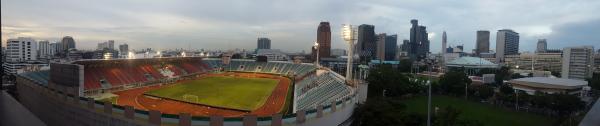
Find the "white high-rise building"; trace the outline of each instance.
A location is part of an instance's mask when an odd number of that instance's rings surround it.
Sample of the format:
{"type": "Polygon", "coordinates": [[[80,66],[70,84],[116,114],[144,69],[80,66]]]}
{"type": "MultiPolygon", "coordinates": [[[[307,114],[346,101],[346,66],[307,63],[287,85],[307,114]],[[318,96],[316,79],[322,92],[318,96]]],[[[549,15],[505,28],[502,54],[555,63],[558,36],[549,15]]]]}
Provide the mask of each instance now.
{"type": "Polygon", "coordinates": [[[562,74],[561,72],[562,79],[563,78],[574,79],[578,79],[582,80],[588,77],[592,77],[591,76],[593,72],[594,60],[593,54],[594,56],[594,50],[592,46],[582,46],[580,47],[568,47],[563,49],[562,74]]]}
{"type": "Polygon", "coordinates": [[[106,42],[98,43],[97,48],[97,50],[102,50],[106,48],[110,50],[114,50],[114,40],[109,40],[106,42]]]}
{"type": "Polygon", "coordinates": [[[41,58],[48,59],[50,56],[50,51],[51,49],[49,43],[50,45],[49,41],[45,40],[41,40],[43,41],[39,41],[38,47],[39,53],[39,58],[41,58]]]}
{"type": "Polygon", "coordinates": [[[518,55],[519,53],[519,34],[509,29],[504,29],[502,30],[498,30],[497,34],[496,43],[496,63],[504,63],[505,61],[505,56],[510,55],[518,55]]]}
{"type": "Polygon", "coordinates": [[[37,60],[37,48],[37,42],[31,38],[21,37],[16,38],[18,39],[9,39],[7,40],[6,59],[7,62],[19,62],[32,61],[37,60]]]}

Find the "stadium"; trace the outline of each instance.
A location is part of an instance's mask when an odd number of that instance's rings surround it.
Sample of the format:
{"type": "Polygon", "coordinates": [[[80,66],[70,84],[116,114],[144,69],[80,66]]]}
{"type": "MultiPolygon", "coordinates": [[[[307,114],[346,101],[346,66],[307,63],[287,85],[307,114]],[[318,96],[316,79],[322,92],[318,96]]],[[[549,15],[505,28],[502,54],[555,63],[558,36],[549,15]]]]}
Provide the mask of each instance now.
{"type": "Polygon", "coordinates": [[[121,125],[282,125],[345,125],[351,122],[350,117],[357,101],[357,86],[346,81],[344,77],[328,69],[310,64],[295,62],[263,61],[190,57],[175,57],[173,58],[123,59],[109,60],[81,60],[66,64],[51,64],[50,71],[42,71],[20,74],[17,79],[19,83],[18,90],[22,103],[50,124],[65,125],[94,125],[98,124],[121,125]]]}

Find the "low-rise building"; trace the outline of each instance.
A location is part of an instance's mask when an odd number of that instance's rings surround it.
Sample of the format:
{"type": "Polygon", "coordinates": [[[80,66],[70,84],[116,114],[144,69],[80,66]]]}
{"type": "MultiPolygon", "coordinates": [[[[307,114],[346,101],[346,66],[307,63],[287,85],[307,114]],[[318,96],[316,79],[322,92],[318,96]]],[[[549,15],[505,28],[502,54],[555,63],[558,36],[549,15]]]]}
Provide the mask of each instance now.
{"type": "Polygon", "coordinates": [[[533,95],[537,91],[550,94],[557,93],[565,93],[577,95],[581,96],[585,96],[589,89],[587,81],[580,80],[560,78],[537,77],[527,77],[529,78],[524,78],[514,79],[507,82],[511,84],[514,89],[524,91],[529,94],[533,95]]]}

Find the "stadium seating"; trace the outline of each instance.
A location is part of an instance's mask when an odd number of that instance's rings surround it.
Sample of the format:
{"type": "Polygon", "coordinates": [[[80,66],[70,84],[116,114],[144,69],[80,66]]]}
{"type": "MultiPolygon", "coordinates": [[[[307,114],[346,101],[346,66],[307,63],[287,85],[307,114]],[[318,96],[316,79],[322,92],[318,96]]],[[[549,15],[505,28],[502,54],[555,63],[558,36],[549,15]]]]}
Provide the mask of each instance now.
{"type": "Polygon", "coordinates": [[[316,108],[316,106],[322,105],[324,106],[330,104],[331,101],[338,101],[346,97],[351,93],[351,89],[345,85],[343,79],[336,76],[329,72],[317,76],[315,75],[310,75],[306,78],[299,82],[298,83],[296,91],[297,101],[297,106],[298,110],[307,110],[316,108]]]}

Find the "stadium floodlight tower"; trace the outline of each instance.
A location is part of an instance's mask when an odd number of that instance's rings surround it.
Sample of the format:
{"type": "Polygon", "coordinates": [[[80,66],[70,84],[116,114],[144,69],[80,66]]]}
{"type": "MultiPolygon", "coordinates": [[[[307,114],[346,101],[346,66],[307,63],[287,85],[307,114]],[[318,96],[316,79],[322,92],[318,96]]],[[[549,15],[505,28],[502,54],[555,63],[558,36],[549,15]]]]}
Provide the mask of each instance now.
{"type": "Polygon", "coordinates": [[[319,50],[319,46],[318,42],[315,42],[314,44],[314,48],[315,48],[317,55],[316,53],[316,57],[315,66],[317,67],[321,66],[319,64],[319,52],[320,54],[319,50]]]}
{"type": "Polygon", "coordinates": [[[351,26],[353,25],[344,24],[342,30],[342,36],[345,41],[349,44],[348,49],[347,67],[346,72],[346,81],[352,81],[352,67],[354,52],[353,53],[354,45],[354,41],[356,40],[356,36],[355,34],[357,33],[355,29],[351,26]]]}

